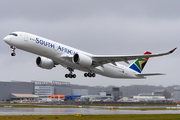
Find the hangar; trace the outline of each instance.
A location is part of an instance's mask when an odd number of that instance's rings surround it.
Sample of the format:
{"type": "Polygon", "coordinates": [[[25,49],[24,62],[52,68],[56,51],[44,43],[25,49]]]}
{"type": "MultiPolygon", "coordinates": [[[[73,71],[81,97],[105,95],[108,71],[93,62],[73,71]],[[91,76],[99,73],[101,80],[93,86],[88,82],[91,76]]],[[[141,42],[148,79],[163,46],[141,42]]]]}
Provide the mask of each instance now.
{"type": "Polygon", "coordinates": [[[50,82],[38,81],[25,82],[19,81],[12,81],[10,82],[0,82],[0,102],[5,102],[13,100],[33,100],[38,98],[41,97],[45,98],[50,96],[51,95],[58,94],[71,95],[71,91],[70,84],[69,82],[55,81],[50,82]]]}
{"type": "Polygon", "coordinates": [[[11,100],[23,100],[24,99],[29,100],[33,100],[39,98],[39,96],[32,94],[23,94],[15,93],[11,93],[11,100]]]}
{"type": "Polygon", "coordinates": [[[12,93],[16,93],[17,95],[17,93],[22,94],[34,94],[34,83],[26,82],[10,81],[12,82],[0,82],[0,102],[3,102],[10,101],[12,96],[12,93]]]}

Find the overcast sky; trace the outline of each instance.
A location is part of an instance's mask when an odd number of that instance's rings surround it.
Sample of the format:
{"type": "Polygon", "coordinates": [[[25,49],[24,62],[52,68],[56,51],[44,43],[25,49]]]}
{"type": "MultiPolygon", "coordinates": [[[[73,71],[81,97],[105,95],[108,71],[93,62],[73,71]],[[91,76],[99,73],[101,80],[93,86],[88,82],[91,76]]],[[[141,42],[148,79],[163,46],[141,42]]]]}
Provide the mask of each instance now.
{"type": "MultiPolygon", "coordinates": [[[[118,79],[108,78],[98,75],[94,78],[84,78],[84,73],[76,70],[73,72],[77,75],[77,79],[67,79],[63,76],[70,71],[61,66],[56,67],[51,70],[45,70],[37,67],[35,61],[38,56],[21,50],[16,50],[16,57],[11,57],[11,48],[2,40],[5,36],[14,31],[22,31],[32,33],[70,46],[90,53],[100,55],[100,54],[107,55],[121,55],[142,54],[147,50],[153,53],[167,52],[176,47],[179,47],[180,43],[180,0],[0,0],[0,39],[1,37],[0,46],[0,81],[9,81],[13,80],[22,81],[29,81],[34,80],[51,82],[52,80],[61,81],[66,81],[72,84],[86,85],[95,86],[99,85],[104,86],[113,85],[117,86],[138,85],[161,85],[165,86],[174,85],[180,85],[179,69],[180,65],[180,53],[178,49],[171,55],[154,58],[150,58],[142,73],[164,73],[164,76],[155,76],[142,80],[118,79]]],[[[126,63],[120,62],[124,65],[128,66],[126,63]]]]}

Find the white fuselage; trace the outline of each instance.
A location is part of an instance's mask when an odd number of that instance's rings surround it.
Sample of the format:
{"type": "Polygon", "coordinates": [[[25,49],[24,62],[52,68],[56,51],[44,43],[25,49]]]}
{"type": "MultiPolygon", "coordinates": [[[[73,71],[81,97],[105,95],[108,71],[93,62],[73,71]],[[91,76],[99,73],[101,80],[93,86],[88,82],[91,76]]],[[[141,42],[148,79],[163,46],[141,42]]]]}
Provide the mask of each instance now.
{"type": "Polygon", "coordinates": [[[59,43],[42,37],[28,33],[22,32],[14,32],[18,34],[18,36],[9,35],[4,38],[4,41],[11,46],[14,46],[19,49],[32,53],[42,56],[46,57],[53,60],[54,61],[58,64],[60,64],[65,67],[68,67],[76,69],[87,72],[91,72],[99,74],[105,76],[115,78],[139,78],[145,78],[136,76],[136,74],[137,72],[125,66],[116,63],[116,65],[115,65],[111,63],[104,64],[96,67],[91,66],[89,67],[83,67],[78,64],[74,63],[66,58],[71,57],[76,53],[80,53],[90,57],[92,56],[92,54],[73,48],[59,43]]]}

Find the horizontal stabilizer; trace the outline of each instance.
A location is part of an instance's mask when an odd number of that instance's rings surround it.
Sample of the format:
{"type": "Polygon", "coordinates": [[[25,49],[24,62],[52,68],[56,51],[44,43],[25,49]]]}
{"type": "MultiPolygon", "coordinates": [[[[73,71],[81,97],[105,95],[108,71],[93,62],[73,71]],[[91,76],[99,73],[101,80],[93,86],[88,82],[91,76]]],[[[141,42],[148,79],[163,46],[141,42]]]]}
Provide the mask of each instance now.
{"type": "Polygon", "coordinates": [[[136,76],[149,76],[160,75],[164,75],[166,74],[158,73],[148,73],[144,74],[136,74],[136,76]]]}

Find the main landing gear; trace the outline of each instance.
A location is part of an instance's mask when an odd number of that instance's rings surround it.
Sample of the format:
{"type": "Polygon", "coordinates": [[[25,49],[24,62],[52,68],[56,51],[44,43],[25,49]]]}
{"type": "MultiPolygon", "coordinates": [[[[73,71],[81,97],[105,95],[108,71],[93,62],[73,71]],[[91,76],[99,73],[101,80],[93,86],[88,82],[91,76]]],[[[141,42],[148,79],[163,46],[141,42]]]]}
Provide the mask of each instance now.
{"type": "Polygon", "coordinates": [[[84,77],[95,77],[97,75],[94,73],[84,73],[84,77]]]}
{"type": "Polygon", "coordinates": [[[66,68],[71,72],[69,74],[65,74],[65,77],[68,78],[76,78],[76,74],[71,73],[74,71],[72,68],[66,68]]]}
{"type": "Polygon", "coordinates": [[[68,78],[76,78],[76,74],[68,73],[70,74],[65,74],[65,77],[68,78]]]}
{"type": "Polygon", "coordinates": [[[11,56],[15,56],[16,55],[15,51],[16,47],[12,46],[10,48],[12,49],[13,53],[11,53],[11,56]]]}

